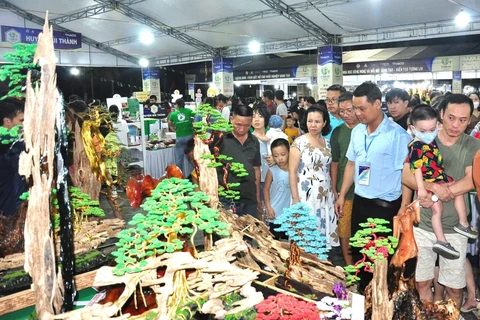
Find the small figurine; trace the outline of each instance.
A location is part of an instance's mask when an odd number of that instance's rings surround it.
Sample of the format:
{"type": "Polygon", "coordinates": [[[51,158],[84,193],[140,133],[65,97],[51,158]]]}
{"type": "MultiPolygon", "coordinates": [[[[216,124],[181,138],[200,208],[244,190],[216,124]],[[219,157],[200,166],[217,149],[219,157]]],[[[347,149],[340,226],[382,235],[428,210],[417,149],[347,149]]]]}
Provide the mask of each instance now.
{"type": "Polygon", "coordinates": [[[178,89],[176,89],[172,95],[171,93],[172,98],[171,102],[174,103],[175,103],[177,99],[179,99],[183,97],[182,93],[181,95],[178,89]]]}

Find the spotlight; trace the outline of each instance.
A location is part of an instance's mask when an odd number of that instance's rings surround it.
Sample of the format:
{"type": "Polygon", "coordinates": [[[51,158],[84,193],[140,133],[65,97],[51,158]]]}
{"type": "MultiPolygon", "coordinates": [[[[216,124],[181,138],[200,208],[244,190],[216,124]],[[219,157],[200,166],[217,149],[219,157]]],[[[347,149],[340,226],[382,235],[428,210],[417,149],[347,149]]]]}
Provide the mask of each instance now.
{"type": "Polygon", "coordinates": [[[150,45],[154,40],[154,35],[149,31],[142,31],[139,36],[140,40],[143,44],[150,45]]]}
{"type": "Polygon", "coordinates": [[[80,74],[79,68],[78,70],[76,67],[74,67],[70,69],[70,71],[71,75],[72,75],[76,76],[80,74]]]}
{"type": "Polygon", "coordinates": [[[463,8],[460,13],[455,17],[455,21],[456,25],[462,28],[466,27],[469,23],[470,23],[471,19],[470,15],[464,11],[463,12],[463,8]]]}
{"type": "Polygon", "coordinates": [[[260,43],[258,41],[254,40],[249,43],[249,51],[252,53],[256,53],[260,51],[260,43]]]}
{"type": "Polygon", "coordinates": [[[139,61],[139,65],[144,68],[148,67],[149,63],[149,61],[145,58],[141,58],[139,61]]]}

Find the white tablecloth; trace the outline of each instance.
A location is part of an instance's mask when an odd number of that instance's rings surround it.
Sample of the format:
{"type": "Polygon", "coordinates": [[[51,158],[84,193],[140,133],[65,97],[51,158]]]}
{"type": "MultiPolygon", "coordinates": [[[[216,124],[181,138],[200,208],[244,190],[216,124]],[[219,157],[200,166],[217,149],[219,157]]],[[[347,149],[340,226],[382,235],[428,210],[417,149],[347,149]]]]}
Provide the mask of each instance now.
{"type": "MultiPolygon", "coordinates": [[[[144,171],[146,175],[150,175],[154,178],[160,178],[164,174],[165,170],[168,165],[175,164],[175,147],[156,150],[147,150],[146,154],[147,158],[146,161],[146,166],[144,167],[144,171]]],[[[184,160],[184,164],[185,172],[183,172],[184,176],[188,177],[193,169],[193,166],[185,155],[184,160]]]]}
{"type": "MultiPolygon", "coordinates": [[[[479,227],[478,220],[479,217],[478,212],[480,208],[480,204],[476,192],[470,192],[469,195],[470,204],[471,216],[471,224],[476,230],[480,230],[477,228],[479,227]]],[[[477,255],[478,253],[478,237],[475,241],[471,240],[469,240],[467,247],[467,253],[469,253],[473,255],[477,255]]]]}

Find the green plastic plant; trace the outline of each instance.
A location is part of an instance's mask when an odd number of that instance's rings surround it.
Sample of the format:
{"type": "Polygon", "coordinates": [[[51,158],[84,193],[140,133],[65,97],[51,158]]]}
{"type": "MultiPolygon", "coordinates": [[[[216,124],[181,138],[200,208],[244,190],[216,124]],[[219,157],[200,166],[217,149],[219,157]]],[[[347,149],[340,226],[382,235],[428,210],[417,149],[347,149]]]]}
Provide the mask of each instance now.
{"type": "Polygon", "coordinates": [[[394,250],[398,244],[398,239],[392,236],[378,236],[379,232],[384,234],[393,231],[386,226],[389,222],[386,220],[378,218],[368,218],[367,222],[359,224],[363,229],[357,231],[354,237],[350,238],[350,246],[361,248],[362,258],[353,265],[345,266],[345,271],[350,274],[347,277],[347,285],[350,285],[360,280],[358,275],[362,269],[367,272],[374,272],[374,261],[381,259],[388,259],[388,256],[394,254],[394,250]]]}
{"type": "Polygon", "coordinates": [[[104,210],[99,207],[99,201],[93,200],[90,198],[88,194],[82,192],[79,188],[73,187],[69,187],[69,190],[71,198],[71,203],[75,218],[75,225],[79,224],[84,221],[87,221],[89,217],[101,217],[105,216],[104,210]]]}
{"type": "Polygon", "coordinates": [[[224,185],[219,187],[219,195],[228,199],[236,200],[240,200],[240,192],[233,189],[241,185],[239,183],[227,182],[228,173],[233,172],[238,177],[242,177],[249,176],[242,163],[232,162],[233,158],[225,155],[219,154],[219,148],[223,140],[223,135],[233,130],[233,126],[226,120],[222,116],[221,112],[207,104],[197,106],[197,114],[205,118],[205,121],[199,121],[194,123],[193,125],[197,135],[205,143],[210,146],[210,148],[213,154],[203,155],[201,159],[210,159],[213,161],[207,165],[210,167],[223,169],[224,185]]]}
{"type": "Polygon", "coordinates": [[[170,253],[182,249],[186,243],[181,237],[189,238],[195,256],[196,252],[193,240],[198,230],[202,230],[211,237],[213,233],[222,236],[228,236],[228,224],[218,220],[219,212],[206,206],[210,198],[202,191],[195,191],[196,185],[185,179],[172,178],[162,180],[152,192],[152,196],[146,200],[142,207],[148,214],[136,214],[128,224],[134,226],[119,233],[119,240],[116,251],[112,253],[116,258],[117,265],[113,272],[117,275],[128,273],[140,272],[147,264],[146,258],[157,256],[166,252],[170,253]]]}
{"type": "MultiPolygon", "coordinates": [[[[0,81],[4,81],[9,80],[8,85],[10,89],[6,96],[17,97],[25,97],[25,95],[22,91],[22,87],[26,86],[27,71],[32,69],[32,85],[34,86],[39,80],[39,74],[38,65],[33,63],[33,59],[37,46],[36,44],[30,44],[19,43],[12,45],[15,51],[4,54],[4,59],[10,63],[1,66],[0,71],[0,81]]],[[[5,96],[1,98],[7,97],[5,96]]]]}
{"type": "Polygon", "coordinates": [[[21,139],[22,139],[23,133],[23,127],[19,125],[14,127],[10,129],[6,128],[7,127],[0,126],[0,143],[4,145],[10,144],[21,139]]]}

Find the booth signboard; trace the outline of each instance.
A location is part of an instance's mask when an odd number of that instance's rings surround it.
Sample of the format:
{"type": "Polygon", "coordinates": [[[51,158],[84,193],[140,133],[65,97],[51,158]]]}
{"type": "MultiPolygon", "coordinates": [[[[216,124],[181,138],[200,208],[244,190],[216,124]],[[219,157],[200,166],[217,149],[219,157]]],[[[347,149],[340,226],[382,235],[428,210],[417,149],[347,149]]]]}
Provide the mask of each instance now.
{"type": "Polygon", "coordinates": [[[228,97],[232,96],[234,87],[233,79],[233,59],[229,58],[218,57],[213,59],[212,64],[213,62],[213,76],[215,85],[219,92],[219,93],[223,94],[228,97]]]}
{"type": "MultiPolygon", "coordinates": [[[[27,28],[8,26],[1,26],[2,42],[7,42],[11,44],[21,43],[32,44],[36,44],[38,40],[38,36],[42,31],[41,29],[27,28]]],[[[81,33],[69,32],[53,31],[53,40],[55,49],[62,49],[67,50],[80,49],[82,46],[82,37],[81,33]]]]}
{"type": "Polygon", "coordinates": [[[320,99],[325,99],[327,94],[326,89],[330,86],[334,84],[343,84],[342,50],[341,46],[333,46],[328,46],[318,47],[318,72],[317,76],[318,90],[318,94],[320,99]]]}
{"type": "Polygon", "coordinates": [[[460,70],[460,56],[445,56],[443,57],[437,57],[433,59],[431,71],[434,72],[455,71],[456,71],[460,70]]]}
{"type": "Polygon", "coordinates": [[[460,70],[465,71],[480,70],[480,55],[467,55],[463,56],[460,56],[460,70]]]}
{"type": "Polygon", "coordinates": [[[411,59],[407,60],[401,60],[381,61],[369,62],[347,63],[343,65],[343,75],[364,75],[371,74],[394,73],[401,73],[424,72],[432,72],[432,59],[411,59]]]}
{"type": "Polygon", "coordinates": [[[133,92],[133,96],[139,100],[139,102],[141,102],[143,103],[148,100],[150,96],[150,92],[148,91],[139,91],[137,92],[133,92]]]}
{"type": "Polygon", "coordinates": [[[157,66],[152,68],[147,68],[143,69],[142,76],[143,82],[142,80],[143,90],[144,91],[150,92],[151,95],[155,95],[158,97],[162,96],[161,95],[160,84],[160,70],[157,66]]]}

